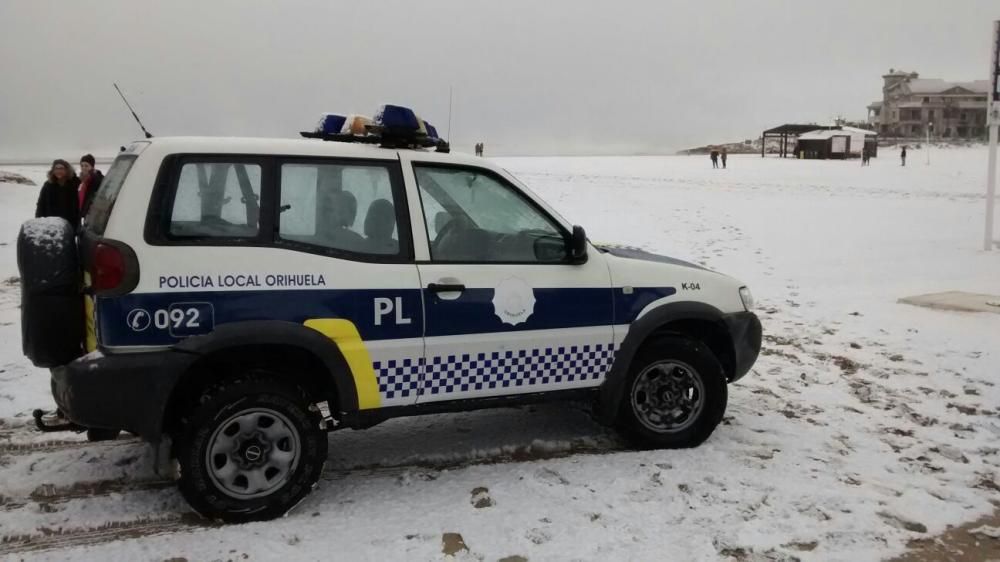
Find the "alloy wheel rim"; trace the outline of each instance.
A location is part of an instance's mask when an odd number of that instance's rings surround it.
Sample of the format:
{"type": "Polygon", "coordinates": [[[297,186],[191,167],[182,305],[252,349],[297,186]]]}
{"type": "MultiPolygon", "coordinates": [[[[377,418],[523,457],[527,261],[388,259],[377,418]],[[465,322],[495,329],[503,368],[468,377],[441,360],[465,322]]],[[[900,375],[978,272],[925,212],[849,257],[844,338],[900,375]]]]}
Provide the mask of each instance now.
{"type": "Polygon", "coordinates": [[[659,433],[676,433],[689,428],[697,419],[704,408],[705,396],[704,384],[698,372],[687,364],[674,360],[666,360],[651,364],[638,374],[633,382],[631,394],[631,406],[639,422],[649,430],[659,433]]]}

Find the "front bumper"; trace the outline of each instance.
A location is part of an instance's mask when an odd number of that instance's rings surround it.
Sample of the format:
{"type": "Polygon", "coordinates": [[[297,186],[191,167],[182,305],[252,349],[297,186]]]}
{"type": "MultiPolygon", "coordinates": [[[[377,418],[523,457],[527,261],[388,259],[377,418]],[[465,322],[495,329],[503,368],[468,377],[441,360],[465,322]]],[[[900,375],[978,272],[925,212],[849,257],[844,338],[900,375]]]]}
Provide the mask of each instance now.
{"type": "Polygon", "coordinates": [[[734,359],[733,370],[730,382],[740,379],[751,369],[757,358],[761,349],[762,339],[762,326],[756,315],[751,312],[738,312],[724,315],[723,319],[728,329],[734,348],[734,359]]]}
{"type": "Polygon", "coordinates": [[[115,429],[126,430],[154,442],[159,441],[162,435],[164,416],[171,393],[181,375],[198,356],[173,350],[154,352],[110,355],[92,359],[82,358],[51,370],[52,393],[56,403],[66,418],[79,425],[89,428],[115,429]]]}

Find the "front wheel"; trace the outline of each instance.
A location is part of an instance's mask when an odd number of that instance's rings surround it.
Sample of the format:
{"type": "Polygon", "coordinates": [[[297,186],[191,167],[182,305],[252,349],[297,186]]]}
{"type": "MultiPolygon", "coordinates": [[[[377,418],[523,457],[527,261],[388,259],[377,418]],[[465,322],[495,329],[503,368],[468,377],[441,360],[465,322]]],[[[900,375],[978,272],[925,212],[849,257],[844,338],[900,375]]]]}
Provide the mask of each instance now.
{"type": "Polygon", "coordinates": [[[721,365],[709,348],[699,341],[680,337],[663,337],[645,344],[636,355],[629,370],[625,393],[620,408],[617,421],[624,434],[641,447],[660,448],[681,448],[697,446],[707,439],[721,421],[727,404],[727,381],[721,365]]]}
{"type": "Polygon", "coordinates": [[[262,375],[224,382],[205,393],[188,419],[177,450],[181,473],[179,485],[182,494],[191,506],[204,516],[237,523],[272,519],[288,512],[310,492],[318,481],[327,455],[328,441],[319,412],[312,408],[304,391],[262,375]]]}

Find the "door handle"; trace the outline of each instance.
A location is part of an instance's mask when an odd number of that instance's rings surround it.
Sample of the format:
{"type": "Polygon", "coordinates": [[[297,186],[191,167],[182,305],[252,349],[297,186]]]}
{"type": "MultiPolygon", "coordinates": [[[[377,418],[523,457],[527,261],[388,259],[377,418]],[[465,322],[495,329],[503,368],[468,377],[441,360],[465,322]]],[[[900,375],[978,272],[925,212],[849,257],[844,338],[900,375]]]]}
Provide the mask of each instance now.
{"type": "Polygon", "coordinates": [[[463,292],[466,288],[464,284],[452,284],[430,283],[427,287],[428,290],[435,293],[452,292],[463,292]]]}

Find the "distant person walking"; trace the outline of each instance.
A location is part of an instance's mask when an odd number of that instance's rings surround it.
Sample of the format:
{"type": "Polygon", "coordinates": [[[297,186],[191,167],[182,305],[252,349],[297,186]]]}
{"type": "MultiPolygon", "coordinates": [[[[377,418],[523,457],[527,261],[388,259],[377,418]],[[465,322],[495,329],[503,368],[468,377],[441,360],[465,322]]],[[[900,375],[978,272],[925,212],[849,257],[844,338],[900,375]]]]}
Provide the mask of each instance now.
{"type": "Polygon", "coordinates": [[[719,151],[716,149],[711,149],[710,156],[711,160],[713,169],[717,169],[719,161],[719,151]]]}
{"type": "Polygon", "coordinates": [[[78,201],[81,217],[85,217],[103,180],[103,174],[95,168],[95,158],[90,154],[85,154],[80,161],[80,171],[81,181],[78,190],[78,201]]]}
{"type": "Polygon", "coordinates": [[[80,181],[71,165],[66,160],[58,159],[53,162],[47,176],[47,180],[40,191],[36,207],[36,217],[61,217],[65,219],[75,228],[79,225],[79,202],[77,194],[80,181]]]}
{"type": "Polygon", "coordinates": [[[482,156],[483,149],[482,148],[482,143],[476,143],[474,147],[475,155],[478,156],[482,156]]]}
{"type": "Polygon", "coordinates": [[[907,151],[907,147],[903,145],[901,152],[901,165],[905,167],[906,163],[907,151]]]}
{"type": "Polygon", "coordinates": [[[870,166],[871,151],[867,148],[864,148],[862,152],[862,163],[861,161],[862,166],[870,166]]]}
{"type": "Polygon", "coordinates": [[[721,150],[721,154],[720,155],[721,159],[722,167],[724,170],[727,166],[727,150],[724,146],[721,150]]]}
{"type": "Polygon", "coordinates": [[[485,144],[482,142],[480,142],[479,145],[479,156],[484,156],[485,150],[485,144]]]}

